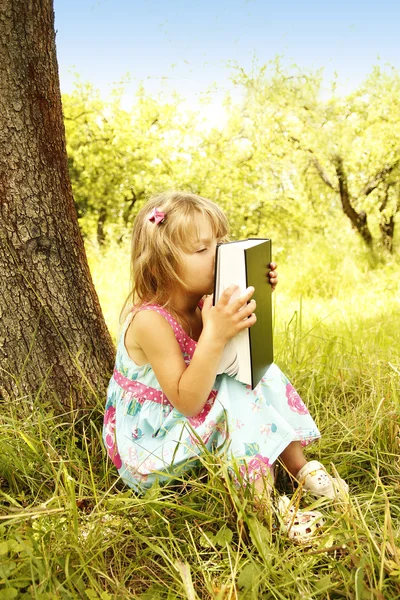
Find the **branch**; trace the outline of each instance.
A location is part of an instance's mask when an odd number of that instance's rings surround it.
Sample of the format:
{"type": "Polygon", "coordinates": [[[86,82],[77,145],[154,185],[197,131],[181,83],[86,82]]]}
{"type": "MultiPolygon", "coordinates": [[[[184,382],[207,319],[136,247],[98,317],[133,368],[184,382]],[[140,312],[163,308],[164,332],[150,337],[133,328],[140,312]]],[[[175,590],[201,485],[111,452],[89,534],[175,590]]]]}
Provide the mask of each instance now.
{"type": "Polygon", "coordinates": [[[385,167],[378,172],[373,179],[368,182],[364,188],[363,193],[366,196],[376,189],[379,184],[384,180],[386,176],[390,174],[400,163],[400,158],[398,158],[391,166],[385,167]]]}
{"type": "Polygon", "coordinates": [[[123,214],[123,219],[125,224],[127,225],[132,210],[138,199],[142,198],[144,196],[144,192],[142,189],[137,195],[133,188],[130,189],[131,195],[131,197],[126,197],[125,196],[124,201],[128,203],[129,201],[129,205],[124,207],[123,214]]]}
{"type": "Polygon", "coordinates": [[[385,188],[385,192],[384,197],[379,207],[379,212],[380,210],[381,214],[386,207],[389,199],[389,191],[390,187],[394,185],[394,183],[389,183],[391,184],[387,184],[385,188]]]}
{"type": "MultiPolygon", "coordinates": [[[[304,148],[305,151],[309,152],[312,156],[311,160],[324,183],[334,191],[338,193],[339,191],[333,184],[330,179],[328,174],[315,156],[314,151],[309,148],[304,148]]],[[[289,139],[297,144],[301,149],[301,143],[299,139],[293,136],[290,136],[289,139]]]]}
{"type": "Polygon", "coordinates": [[[253,159],[254,155],[254,153],[251,153],[248,157],[244,158],[237,163],[237,167],[248,166],[247,162],[248,163],[253,159]]]}
{"type": "Polygon", "coordinates": [[[79,119],[81,117],[87,114],[90,114],[90,112],[86,111],[84,111],[73,117],[66,116],[64,113],[64,119],[66,120],[75,121],[79,119]]]}
{"type": "MultiPolygon", "coordinates": [[[[329,187],[336,192],[340,191],[332,184],[332,183],[329,178],[329,177],[328,173],[324,170],[322,166],[317,159],[313,155],[312,160],[312,161],[318,172],[321,178],[324,182],[329,187]]],[[[308,151],[312,153],[311,149],[308,151]]]]}

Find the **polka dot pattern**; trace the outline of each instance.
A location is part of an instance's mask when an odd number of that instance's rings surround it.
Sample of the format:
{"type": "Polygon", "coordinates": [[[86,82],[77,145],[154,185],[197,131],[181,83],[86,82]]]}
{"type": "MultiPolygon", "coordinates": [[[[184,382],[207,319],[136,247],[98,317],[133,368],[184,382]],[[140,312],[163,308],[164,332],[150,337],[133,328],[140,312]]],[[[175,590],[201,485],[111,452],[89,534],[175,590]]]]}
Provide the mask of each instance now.
{"type": "MultiPolygon", "coordinates": [[[[131,393],[141,405],[146,401],[150,401],[158,404],[172,406],[168,399],[162,391],[145,385],[136,380],[132,380],[126,377],[114,367],[113,377],[116,383],[124,390],[131,393]]],[[[172,328],[177,341],[184,356],[184,359],[187,365],[192,358],[197,345],[196,341],[190,338],[181,325],[162,307],[158,305],[147,304],[139,308],[138,311],[147,310],[151,310],[156,312],[165,318],[172,328]]],[[[207,401],[200,414],[195,417],[189,419],[192,425],[196,427],[204,422],[214,402],[217,392],[212,390],[207,401]]]]}
{"type": "Polygon", "coordinates": [[[171,404],[163,392],[154,388],[149,387],[137,381],[134,381],[124,376],[114,367],[113,378],[117,384],[126,391],[132,393],[139,403],[143,404],[147,400],[164,405],[171,405],[171,404]]]}
{"type": "Polygon", "coordinates": [[[191,359],[197,346],[197,342],[190,337],[179,323],[169,314],[167,310],[162,307],[158,305],[147,304],[137,310],[151,310],[156,312],[165,318],[171,326],[173,330],[176,339],[180,347],[181,351],[191,359]]]}
{"type": "MultiPolygon", "coordinates": [[[[150,487],[156,480],[162,483],[169,481],[175,470],[185,469],[193,464],[189,459],[203,453],[203,445],[211,452],[222,452],[227,459],[234,457],[243,472],[243,479],[264,471],[291,441],[298,440],[305,444],[319,437],[319,432],[309,413],[305,414],[288,380],[276,365],[272,365],[254,392],[231,377],[225,376],[217,377],[209,397],[198,414],[192,417],[184,417],[166,398],[150,364],[138,365],[129,356],[125,343],[127,319],[118,339],[116,366],[108,390],[103,432],[103,439],[110,457],[124,482],[141,492],[150,487]]],[[[164,317],[174,334],[185,362],[188,366],[198,344],[183,330],[181,325],[162,307],[154,305],[144,305],[138,310],[152,310],[164,317]]],[[[157,340],[157,328],[148,332],[157,340]]]]}

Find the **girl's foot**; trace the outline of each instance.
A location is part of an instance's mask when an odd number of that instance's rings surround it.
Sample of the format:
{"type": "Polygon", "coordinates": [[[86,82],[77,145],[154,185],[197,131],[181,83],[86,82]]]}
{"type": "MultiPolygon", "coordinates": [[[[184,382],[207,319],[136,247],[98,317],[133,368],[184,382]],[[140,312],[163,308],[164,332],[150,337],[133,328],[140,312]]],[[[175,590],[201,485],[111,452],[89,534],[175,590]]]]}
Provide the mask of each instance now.
{"type": "Polygon", "coordinates": [[[288,537],[295,542],[301,544],[308,544],[314,541],[315,536],[320,532],[324,522],[323,516],[319,511],[309,510],[297,510],[291,504],[290,499],[286,496],[281,496],[278,501],[278,512],[281,518],[283,530],[287,533],[288,537]]]}
{"type": "Polygon", "coordinates": [[[334,478],[329,475],[324,467],[319,461],[313,460],[314,461],[307,462],[300,470],[295,477],[304,490],[316,496],[324,496],[329,498],[346,497],[348,496],[348,485],[342,478],[334,478]]]}

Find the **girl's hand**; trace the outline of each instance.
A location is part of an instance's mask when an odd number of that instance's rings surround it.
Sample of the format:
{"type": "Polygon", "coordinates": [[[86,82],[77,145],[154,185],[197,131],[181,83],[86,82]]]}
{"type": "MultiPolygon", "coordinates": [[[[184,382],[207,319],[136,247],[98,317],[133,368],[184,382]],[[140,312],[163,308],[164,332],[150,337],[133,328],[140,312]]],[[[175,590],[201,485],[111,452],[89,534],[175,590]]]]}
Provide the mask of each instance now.
{"type": "Polygon", "coordinates": [[[256,306],[255,300],[250,300],[254,292],[254,288],[250,287],[237,299],[230,301],[232,295],[239,287],[235,285],[231,285],[224,291],[216,305],[212,307],[212,296],[207,297],[202,307],[203,329],[202,337],[209,337],[225,344],[242,330],[251,327],[256,321],[256,316],[254,313],[256,306]]]}
{"type": "Polygon", "coordinates": [[[270,283],[272,287],[272,291],[274,291],[278,283],[278,274],[276,271],[277,267],[277,263],[272,262],[268,265],[271,270],[267,275],[269,279],[269,283],[270,283]]]}

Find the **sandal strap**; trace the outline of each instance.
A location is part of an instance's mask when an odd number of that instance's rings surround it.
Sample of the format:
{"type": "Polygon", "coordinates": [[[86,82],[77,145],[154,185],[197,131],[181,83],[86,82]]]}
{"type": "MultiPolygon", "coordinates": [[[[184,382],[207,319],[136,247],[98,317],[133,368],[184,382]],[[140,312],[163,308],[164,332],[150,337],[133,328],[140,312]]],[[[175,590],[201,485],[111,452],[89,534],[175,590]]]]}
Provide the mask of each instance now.
{"type": "Polygon", "coordinates": [[[323,464],[316,460],[312,460],[312,461],[307,462],[298,472],[295,477],[298,481],[305,480],[307,476],[311,475],[312,473],[316,471],[321,470],[326,474],[328,475],[326,470],[323,464]]]}
{"type": "Polygon", "coordinates": [[[348,493],[349,488],[347,483],[343,479],[330,476],[323,465],[318,461],[314,460],[305,464],[296,475],[296,478],[299,484],[303,485],[304,490],[309,491],[319,496],[322,495],[331,498],[340,497],[345,497],[348,493]]]}

